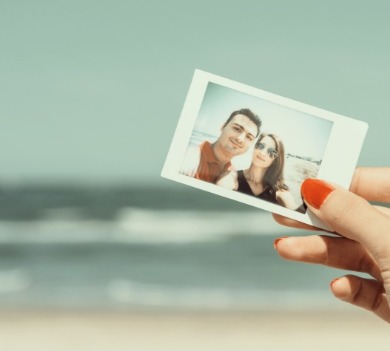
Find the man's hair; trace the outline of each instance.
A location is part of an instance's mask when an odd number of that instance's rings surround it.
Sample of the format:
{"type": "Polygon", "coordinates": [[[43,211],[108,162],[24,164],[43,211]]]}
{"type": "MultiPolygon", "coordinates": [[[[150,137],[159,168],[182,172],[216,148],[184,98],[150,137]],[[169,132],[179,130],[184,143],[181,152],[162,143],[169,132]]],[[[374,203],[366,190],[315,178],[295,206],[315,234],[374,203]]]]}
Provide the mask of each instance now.
{"type": "Polygon", "coordinates": [[[226,121],[223,126],[223,129],[235,116],[240,114],[245,116],[249,119],[255,124],[257,128],[257,132],[256,137],[259,135],[261,124],[262,123],[258,115],[253,112],[249,109],[248,108],[244,108],[233,112],[232,113],[228,119],[226,121]]]}

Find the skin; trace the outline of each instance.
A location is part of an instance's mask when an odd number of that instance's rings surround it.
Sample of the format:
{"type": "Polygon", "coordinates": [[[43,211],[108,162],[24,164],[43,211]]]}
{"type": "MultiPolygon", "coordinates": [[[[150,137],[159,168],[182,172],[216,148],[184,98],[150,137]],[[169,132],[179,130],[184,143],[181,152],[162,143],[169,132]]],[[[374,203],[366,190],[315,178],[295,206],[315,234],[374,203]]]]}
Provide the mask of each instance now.
{"type": "Polygon", "coordinates": [[[225,163],[229,162],[233,157],[241,155],[245,153],[253,143],[258,132],[257,127],[246,115],[238,114],[226,125],[221,128],[221,134],[217,141],[214,143],[213,148],[216,158],[225,163]]]}
{"type": "MultiPolygon", "coordinates": [[[[266,136],[260,141],[267,145],[262,151],[256,148],[253,151],[251,165],[251,167],[255,173],[257,178],[262,178],[268,168],[272,164],[274,160],[268,154],[266,149],[269,147],[276,147],[275,141],[270,137],[266,136]]],[[[237,172],[230,172],[221,177],[221,178],[217,183],[217,185],[233,190],[237,190],[238,188],[237,172]]],[[[256,185],[250,182],[249,183],[252,190],[256,195],[260,194],[264,190],[261,184],[256,185]]],[[[246,168],[245,172],[249,170],[246,168]]]]}
{"type": "Polygon", "coordinates": [[[264,144],[265,144],[265,148],[262,150],[257,149],[259,148],[255,148],[253,152],[252,163],[256,168],[265,169],[265,170],[270,167],[274,160],[274,159],[270,157],[267,151],[268,148],[272,148],[276,149],[276,144],[274,140],[270,137],[269,136],[265,136],[260,142],[264,144]]]}
{"type": "MultiPolygon", "coordinates": [[[[259,141],[266,145],[264,149],[260,150],[256,148],[253,151],[251,165],[251,170],[257,179],[262,179],[267,170],[275,160],[270,157],[267,151],[268,148],[272,148],[276,149],[276,143],[270,136],[266,136],[259,141]]],[[[220,180],[216,184],[225,188],[234,190],[238,190],[238,185],[237,172],[228,172],[227,174],[222,176],[220,180]]],[[[276,192],[276,198],[279,204],[283,206],[294,210],[298,207],[292,195],[289,191],[280,191],[282,190],[276,192]]],[[[247,181],[255,195],[259,195],[265,190],[261,184],[255,184],[251,181],[247,181]]]]}
{"type": "MultiPolygon", "coordinates": [[[[217,141],[212,146],[216,158],[223,164],[227,164],[234,157],[244,154],[253,143],[258,133],[258,129],[255,123],[246,116],[241,114],[235,116],[225,125],[221,127],[221,134],[217,141]]],[[[198,168],[201,157],[199,147],[196,146],[188,149],[186,153],[185,160],[180,172],[189,176],[194,177],[198,168]]]]}
{"type": "MultiPolygon", "coordinates": [[[[350,191],[332,184],[336,189],[330,193],[318,210],[305,201],[309,209],[340,236],[316,235],[297,237],[280,238],[275,241],[275,247],[280,256],[285,259],[328,266],[346,270],[368,273],[373,279],[362,278],[351,274],[336,279],[331,282],[331,289],[335,297],[354,305],[371,311],[384,320],[390,323],[390,208],[372,205],[367,201],[390,203],[390,168],[357,168],[354,175],[350,191]]],[[[292,227],[318,231],[320,229],[274,214],[275,220],[280,224],[292,227]]]]}

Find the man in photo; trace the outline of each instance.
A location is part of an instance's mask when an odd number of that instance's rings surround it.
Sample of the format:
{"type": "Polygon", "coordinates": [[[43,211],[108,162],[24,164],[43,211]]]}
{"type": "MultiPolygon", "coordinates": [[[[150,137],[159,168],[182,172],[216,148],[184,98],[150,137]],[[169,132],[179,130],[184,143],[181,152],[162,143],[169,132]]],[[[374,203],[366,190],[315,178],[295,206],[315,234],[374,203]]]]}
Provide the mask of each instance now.
{"type": "Polygon", "coordinates": [[[181,168],[180,173],[211,183],[215,183],[220,175],[232,169],[231,161],[233,157],[244,154],[253,143],[259,134],[260,130],[261,122],[260,118],[249,109],[245,108],[233,112],[223,125],[221,129],[221,133],[218,139],[212,145],[209,141],[205,141],[201,144],[196,146],[190,146],[187,151],[181,168]]]}

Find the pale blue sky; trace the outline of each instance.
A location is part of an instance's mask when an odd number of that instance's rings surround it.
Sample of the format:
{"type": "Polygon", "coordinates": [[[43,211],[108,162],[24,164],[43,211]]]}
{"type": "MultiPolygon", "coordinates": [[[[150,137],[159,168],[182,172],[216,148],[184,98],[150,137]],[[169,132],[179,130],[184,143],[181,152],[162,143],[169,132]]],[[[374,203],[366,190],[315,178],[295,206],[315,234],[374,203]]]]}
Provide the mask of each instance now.
{"type": "Polygon", "coordinates": [[[137,182],[167,184],[160,174],[195,68],[200,69],[302,102],[368,122],[370,126],[359,164],[378,166],[390,165],[390,156],[381,150],[386,149],[390,127],[388,100],[390,89],[390,22],[388,18],[390,3],[385,1],[266,1],[262,0],[244,1],[174,1],[96,0],[20,1],[2,0],[0,4],[0,185],[31,181],[117,184],[137,182]]]}

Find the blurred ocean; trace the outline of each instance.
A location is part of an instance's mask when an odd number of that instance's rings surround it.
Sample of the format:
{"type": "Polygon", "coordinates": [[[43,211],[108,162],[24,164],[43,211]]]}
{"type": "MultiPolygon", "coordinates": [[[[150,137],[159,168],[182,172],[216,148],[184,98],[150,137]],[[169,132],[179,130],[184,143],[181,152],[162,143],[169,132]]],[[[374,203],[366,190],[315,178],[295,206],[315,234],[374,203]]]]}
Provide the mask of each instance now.
{"type": "Polygon", "coordinates": [[[341,273],[320,267],[288,262],[279,258],[273,248],[274,238],[285,235],[298,235],[299,231],[282,227],[275,223],[269,213],[182,185],[175,184],[165,188],[124,187],[120,188],[66,187],[49,187],[29,186],[0,189],[0,308],[33,308],[37,307],[123,309],[212,309],[227,310],[328,308],[337,306],[328,289],[328,282],[341,273]]]}

